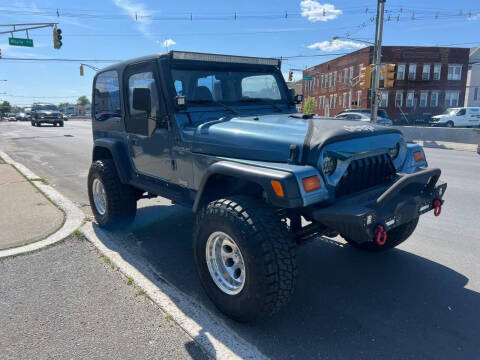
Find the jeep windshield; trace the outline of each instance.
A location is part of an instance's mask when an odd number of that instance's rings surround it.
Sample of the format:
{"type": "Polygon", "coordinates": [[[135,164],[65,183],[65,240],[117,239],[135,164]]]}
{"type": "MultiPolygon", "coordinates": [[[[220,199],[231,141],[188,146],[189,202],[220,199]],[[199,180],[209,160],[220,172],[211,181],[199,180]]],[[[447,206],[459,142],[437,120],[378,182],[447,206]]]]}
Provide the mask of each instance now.
{"type": "Polygon", "coordinates": [[[272,72],[249,70],[247,71],[243,70],[221,69],[216,68],[214,69],[200,69],[196,70],[180,69],[173,69],[172,74],[176,96],[185,96],[187,105],[219,105],[225,107],[224,104],[244,104],[252,103],[269,105],[278,111],[278,106],[274,104],[283,103],[288,104],[288,98],[283,80],[280,74],[273,71],[272,72]]]}
{"type": "Polygon", "coordinates": [[[46,104],[44,105],[38,105],[36,106],[36,110],[49,111],[56,111],[58,110],[56,106],[54,105],[46,104]]]}

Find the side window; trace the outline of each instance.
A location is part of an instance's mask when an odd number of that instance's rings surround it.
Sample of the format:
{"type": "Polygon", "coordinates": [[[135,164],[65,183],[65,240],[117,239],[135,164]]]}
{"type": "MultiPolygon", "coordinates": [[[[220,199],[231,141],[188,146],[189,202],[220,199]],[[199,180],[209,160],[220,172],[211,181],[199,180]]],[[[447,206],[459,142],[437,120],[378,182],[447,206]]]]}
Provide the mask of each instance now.
{"type": "Polygon", "coordinates": [[[121,116],[119,85],[118,75],[116,71],[108,71],[98,75],[95,82],[94,99],[94,118],[98,121],[104,121],[113,119],[115,120],[119,120],[121,116]]]}
{"type": "Polygon", "coordinates": [[[159,120],[160,113],[159,108],[159,99],[158,92],[154,76],[152,72],[142,72],[133,74],[128,77],[128,101],[129,113],[130,115],[126,122],[126,128],[127,132],[135,133],[144,135],[148,133],[148,127],[149,117],[144,111],[133,109],[133,92],[135,88],[145,88],[150,90],[150,100],[151,106],[150,119],[159,120]]]}
{"type": "Polygon", "coordinates": [[[180,80],[176,80],[174,81],[174,85],[176,92],[176,94],[179,96],[184,96],[183,87],[183,82],[180,80]]]}
{"type": "Polygon", "coordinates": [[[223,100],[221,88],[221,82],[217,79],[215,75],[207,75],[209,76],[198,78],[197,81],[197,85],[194,90],[193,99],[196,100],[212,100],[219,101],[223,100]]]}
{"type": "Polygon", "coordinates": [[[458,111],[456,115],[458,116],[462,116],[466,114],[466,109],[462,109],[458,111]]]}

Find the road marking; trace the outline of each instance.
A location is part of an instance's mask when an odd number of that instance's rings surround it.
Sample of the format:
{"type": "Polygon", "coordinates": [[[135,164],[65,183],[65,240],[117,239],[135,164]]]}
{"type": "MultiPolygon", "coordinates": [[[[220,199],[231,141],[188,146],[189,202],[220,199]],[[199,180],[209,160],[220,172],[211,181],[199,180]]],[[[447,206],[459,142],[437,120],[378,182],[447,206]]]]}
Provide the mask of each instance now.
{"type": "MultiPolygon", "coordinates": [[[[64,239],[82,225],[85,215],[74,203],[66,198],[52,187],[37,181],[31,184],[36,187],[46,196],[51,199],[53,203],[63,211],[65,215],[65,221],[62,227],[53,234],[44,239],[27,245],[5,250],[0,250],[0,258],[8,257],[30,252],[38,250],[42,248],[53,244],[64,239]]],[[[15,166],[27,179],[31,180],[39,177],[23,165],[15,161],[7,154],[1,151],[0,152],[0,157],[8,164],[15,166]]]]}

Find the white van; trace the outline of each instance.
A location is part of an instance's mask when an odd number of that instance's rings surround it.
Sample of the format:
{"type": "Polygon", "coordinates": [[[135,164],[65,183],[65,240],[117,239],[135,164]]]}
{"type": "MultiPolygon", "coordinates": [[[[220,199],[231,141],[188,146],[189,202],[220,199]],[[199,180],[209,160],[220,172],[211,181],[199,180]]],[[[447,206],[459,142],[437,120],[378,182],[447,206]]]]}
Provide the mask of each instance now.
{"type": "Polygon", "coordinates": [[[460,108],[447,108],[443,114],[434,116],[432,117],[433,121],[431,124],[434,126],[461,127],[473,127],[480,126],[480,107],[464,107],[460,108]]]}

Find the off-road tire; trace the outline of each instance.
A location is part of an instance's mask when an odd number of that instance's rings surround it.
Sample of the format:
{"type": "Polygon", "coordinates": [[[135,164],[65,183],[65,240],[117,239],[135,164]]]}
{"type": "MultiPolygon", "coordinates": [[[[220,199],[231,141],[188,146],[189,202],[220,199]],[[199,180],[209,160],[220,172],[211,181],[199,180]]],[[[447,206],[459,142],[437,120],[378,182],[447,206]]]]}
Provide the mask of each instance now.
{"type": "Polygon", "coordinates": [[[454,125],[453,121],[449,121],[446,123],[446,127],[453,128],[454,126],[454,125]]]}
{"type": "Polygon", "coordinates": [[[61,122],[59,123],[60,127],[63,127],[65,125],[63,124],[65,123],[61,122]]]}
{"type": "Polygon", "coordinates": [[[418,223],[419,219],[418,217],[409,222],[401,225],[387,232],[387,242],[383,245],[378,245],[375,241],[364,243],[358,243],[350,239],[346,238],[345,239],[348,243],[356,248],[372,252],[379,252],[387,250],[394,248],[402,243],[410,237],[414,231],[418,223]]]}
{"type": "Polygon", "coordinates": [[[297,269],[296,264],[296,252],[294,243],[284,222],[283,223],[275,210],[261,201],[245,196],[231,196],[233,197],[213,201],[201,209],[197,215],[194,231],[194,257],[197,270],[202,284],[208,296],[223,313],[237,321],[246,322],[272,315],[280,310],[289,301],[295,286],[297,269]],[[221,290],[214,282],[209,272],[206,257],[206,246],[209,236],[215,231],[221,231],[229,235],[238,246],[242,254],[245,265],[245,282],[241,291],[235,295],[230,295],[221,290]]]}
{"type": "Polygon", "coordinates": [[[137,206],[137,203],[134,191],[131,186],[122,184],[117,173],[115,165],[111,159],[103,159],[92,162],[88,176],[88,192],[91,208],[97,222],[102,227],[112,229],[124,228],[131,224],[135,218],[137,206]],[[93,179],[98,178],[103,184],[106,194],[106,209],[103,215],[98,212],[93,199],[92,189],[93,179]]]}

